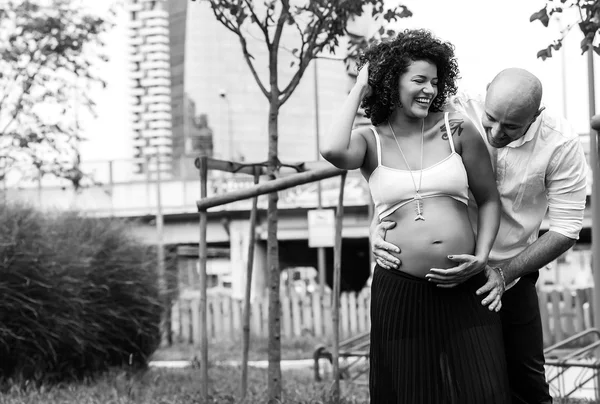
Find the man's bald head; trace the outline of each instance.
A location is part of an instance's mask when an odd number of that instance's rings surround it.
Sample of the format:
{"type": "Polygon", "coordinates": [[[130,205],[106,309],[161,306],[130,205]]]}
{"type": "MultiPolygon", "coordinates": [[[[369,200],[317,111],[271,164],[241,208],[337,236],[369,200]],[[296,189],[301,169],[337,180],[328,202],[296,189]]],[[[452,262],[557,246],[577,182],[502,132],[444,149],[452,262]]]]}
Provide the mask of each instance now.
{"type": "Polygon", "coordinates": [[[525,135],[528,128],[541,112],[542,84],[536,76],[526,70],[518,68],[511,68],[500,71],[488,86],[485,103],[485,112],[482,122],[486,130],[488,139],[491,145],[495,147],[503,147],[525,135]]]}
{"type": "Polygon", "coordinates": [[[497,74],[488,87],[487,98],[493,98],[495,102],[502,102],[512,109],[525,109],[531,113],[536,113],[541,104],[542,96],[542,85],[539,79],[534,75],[526,70],[518,68],[508,68],[497,74]]]}

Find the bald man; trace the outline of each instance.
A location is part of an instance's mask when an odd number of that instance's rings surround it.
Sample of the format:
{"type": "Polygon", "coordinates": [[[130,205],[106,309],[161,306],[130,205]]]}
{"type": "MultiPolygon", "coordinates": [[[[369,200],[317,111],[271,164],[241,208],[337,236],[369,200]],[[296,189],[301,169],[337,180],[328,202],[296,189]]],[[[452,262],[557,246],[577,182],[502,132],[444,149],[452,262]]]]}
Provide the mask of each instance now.
{"type": "MultiPolygon", "coordinates": [[[[538,300],[535,285],[539,275],[539,269],[557,258],[575,244],[582,226],[586,197],[587,165],[579,137],[562,117],[550,114],[541,106],[542,86],[538,78],[526,70],[512,68],[501,71],[488,86],[484,102],[461,93],[450,100],[448,109],[460,111],[472,120],[487,143],[494,168],[502,205],[500,227],[485,270],[489,281],[476,292],[484,297],[482,303],[492,310],[499,311],[502,319],[509,376],[514,404],[552,403],[545,377],[542,330],[538,300]],[[550,229],[538,238],[539,229],[547,212],[550,229]]],[[[440,287],[453,287],[479,272],[473,264],[474,257],[467,255],[457,255],[452,258],[458,265],[450,269],[431,269],[428,279],[440,287]]],[[[378,266],[401,269],[402,249],[384,241],[385,231],[396,224],[391,222],[383,222],[372,229],[372,247],[378,266]],[[392,256],[389,251],[395,252],[399,258],[392,256]]],[[[476,204],[470,203],[470,218],[476,232],[476,204]]],[[[456,125],[455,135],[460,135],[459,121],[456,125]]]]}

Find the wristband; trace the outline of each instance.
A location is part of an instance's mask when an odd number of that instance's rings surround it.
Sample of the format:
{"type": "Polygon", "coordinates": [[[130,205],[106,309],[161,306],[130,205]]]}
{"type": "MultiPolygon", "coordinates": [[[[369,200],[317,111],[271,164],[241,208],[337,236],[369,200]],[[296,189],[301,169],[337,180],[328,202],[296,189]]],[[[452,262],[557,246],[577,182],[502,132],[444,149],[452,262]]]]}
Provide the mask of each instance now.
{"type": "Polygon", "coordinates": [[[492,269],[497,271],[501,277],[502,279],[503,284],[503,288],[506,289],[506,282],[504,273],[502,268],[498,267],[492,267],[492,269]]]}

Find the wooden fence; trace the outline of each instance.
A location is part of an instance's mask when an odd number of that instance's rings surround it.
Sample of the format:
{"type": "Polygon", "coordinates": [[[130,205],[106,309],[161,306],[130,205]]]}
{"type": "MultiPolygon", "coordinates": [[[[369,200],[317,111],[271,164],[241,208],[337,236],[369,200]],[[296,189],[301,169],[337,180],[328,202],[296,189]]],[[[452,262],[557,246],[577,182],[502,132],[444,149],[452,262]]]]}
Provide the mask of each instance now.
{"type": "MultiPolygon", "coordinates": [[[[293,291],[281,297],[281,329],[282,337],[298,337],[307,335],[328,337],[333,335],[332,306],[332,297],[330,292],[326,292],[323,297],[317,293],[309,293],[301,296],[293,291]]],[[[221,339],[240,340],[242,335],[242,301],[228,296],[209,296],[207,306],[208,337],[213,340],[221,339]]],[[[340,338],[344,339],[356,334],[370,329],[370,289],[366,288],[361,293],[342,293],[340,297],[340,338]]],[[[178,300],[173,306],[171,313],[171,328],[174,342],[195,343],[199,340],[199,298],[189,297],[178,300]]],[[[268,296],[252,301],[250,320],[250,330],[252,336],[268,337],[268,296]]]]}
{"type": "MultiPolygon", "coordinates": [[[[592,326],[593,288],[573,289],[562,288],[558,289],[538,291],[544,336],[544,344],[548,346],[592,326]]],[[[304,336],[309,335],[326,339],[333,335],[332,320],[331,293],[327,293],[322,297],[317,293],[301,295],[291,292],[281,298],[281,332],[283,338],[304,336]]],[[[241,340],[242,332],[242,301],[226,296],[209,296],[207,306],[208,336],[210,340],[241,340]]],[[[370,289],[366,288],[359,293],[342,293],[340,300],[340,336],[342,340],[370,329],[370,289]]],[[[197,344],[200,339],[199,316],[199,298],[190,295],[176,302],[171,311],[171,327],[174,343],[197,344]]],[[[252,301],[250,328],[252,336],[267,337],[268,301],[266,297],[252,301]]]]}
{"type": "Polygon", "coordinates": [[[580,289],[560,288],[546,289],[538,290],[538,295],[540,306],[540,311],[544,335],[544,342],[545,346],[552,345],[593,326],[593,287],[580,289]]]}

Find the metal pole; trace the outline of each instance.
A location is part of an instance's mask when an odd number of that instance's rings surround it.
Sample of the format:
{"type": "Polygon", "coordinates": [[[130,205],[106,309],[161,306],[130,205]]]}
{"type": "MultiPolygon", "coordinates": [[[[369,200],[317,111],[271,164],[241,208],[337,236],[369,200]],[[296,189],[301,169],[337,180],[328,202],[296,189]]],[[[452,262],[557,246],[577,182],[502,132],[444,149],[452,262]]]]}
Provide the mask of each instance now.
{"type": "Polygon", "coordinates": [[[115,216],[114,197],[115,192],[114,175],[114,160],[109,160],[109,184],[110,206],[110,214],[113,218],[115,216]]]}
{"type": "MultiPolygon", "coordinates": [[[[317,59],[313,59],[314,75],[314,93],[315,115],[315,125],[316,147],[316,161],[320,160],[320,131],[319,108],[318,85],[318,70],[317,59]]],[[[318,267],[319,287],[320,296],[323,297],[324,295],[326,279],[326,272],[325,249],[324,247],[318,247],[317,251],[318,255],[318,259],[317,263],[318,267]]],[[[322,192],[321,181],[317,181],[317,208],[322,209],[322,192]]]]}
{"type": "Polygon", "coordinates": [[[233,128],[232,111],[231,104],[228,98],[226,98],[226,99],[228,106],[228,126],[229,148],[229,160],[233,161],[235,160],[234,153],[234,149],[233,128]]]}
{"type": "Polygon", "coordinates": [[[144,172],[146,179],[146,197],[145,199],[148,209],[151,205],[151,181],[152,181],[150,169],[150,158],[147,154],[144,157],[144,172]]]}
{"type": "MultiPolygon", "coordinates": [[[[563,100],[562,105],[563,114],[564,118],[568,119],[567,96],[567,89],[566,68],[567,48],[566,41],[562,41],[561,66],[561,83],[563,100]]],[[[560,18],[557,19],[559,25],[561,34],[566,34],[565,30],[562,25],[560,18]]],[[[558,273],[558,269],[554,270],[558,273]]]]}
{"type": "Polygon", "coordinates": [[[180,177],[182,184],[182,206],[186,206],[187,196],[187,180],[188,178],[186,170],[186,155],[185,153],[179,157],[179,163],[180,177]]]}
{"type": "Polygon", "coordinates": [[[227,93],[224,89],[220,91],[220,97],[224,99],[227,104],[227,113],[228,129],[227,127],[228,133],[228,149],[229,155],[227,156],[230,161],[234,161],[234,151],[233,128],[232,111],[231,104],[227,93]]]}
{"type": "Polygon", "coordinates": [[[42,208],[42,203],[43,199],[42,194],[42,187],[43,189],[42,182],[42,174],[41,170],[38,170],[37,183],[37,189],[38,203],[40,208],[42,208]]]}
{"type": "MultiPolygon", "coordinates": [[[[206,271],[207,257],[207,213],[206,209],[199,209],[199,224],[200,228],[199,241],[199,267],[200,305],[199,309],[201,330],[200,331],[200,368],[201,373],[200,396],[203,403],[208,403],[208,344],[207,321],[207,275],[206,271]]],[[[200,159],[200,165],[199,169],[200,175],[200,200],[206,199],[207,195],[207,157],[203,155],[200,159]]]]}
{"type": "Polygon", "coordinates": [[[3,202],[6,203],[7,201],[7,179],[6,181],[7,172],[5,171],[2,172],[3,194],[3,202]]]}
{"type": "MultiPolygon", "coordinates": [[[[156,241],[157,257],[158,284],[160,297],[163,311],[161,317],[162,331],[165,332],[167,302],[165,265],[164,246],[163,238],[164,232],[164,220],[162,212],[160,158],[157,148],[155,157],[156,159],[156,217],[155,217],[157,237],[156,241]]],[[[169,333],[167,332],[163,337],[169,333]]]]}
{"type": "Polygon", "coordinates": [[[592,268],[594,283],[594,309],[593,313],[594,319],[594,327],[600,327],[600,210],[599,206],[600,190],[600,169],[599,164],[597,131],[600,130],[600,119],[595,118],[595,88],[594,65],[593,60],[594,50],[590,47],[587,52],[588,58],[589,111],[592,127],[590,134],[590,163],[592,170],[592,192],[590,205],[592,214],[592,268]]]}

